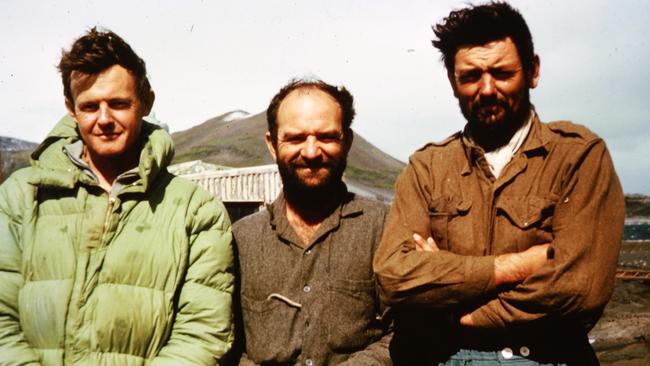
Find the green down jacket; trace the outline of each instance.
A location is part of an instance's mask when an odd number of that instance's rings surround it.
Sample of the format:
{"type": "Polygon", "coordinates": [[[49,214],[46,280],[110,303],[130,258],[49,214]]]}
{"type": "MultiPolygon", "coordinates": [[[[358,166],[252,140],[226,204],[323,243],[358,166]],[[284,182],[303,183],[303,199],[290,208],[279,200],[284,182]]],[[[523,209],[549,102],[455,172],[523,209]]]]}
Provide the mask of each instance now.
{"type": "Polygon", "coordinates": [[[132,181],[111,198],[63,152],[62,147],[79,139],[75,124],[71,119],[64,117],[32,155],[32,166],[14,173],[0,188],[0,365],[215,365],[230,348],[233,340],[232,297],[234,281],[230,223],[222,203],[196,185],[168,173],[166,168],[173,155],[172,140],[166,132],[148,123],[143,124],[143,148],[137,173],[132,181]]]}

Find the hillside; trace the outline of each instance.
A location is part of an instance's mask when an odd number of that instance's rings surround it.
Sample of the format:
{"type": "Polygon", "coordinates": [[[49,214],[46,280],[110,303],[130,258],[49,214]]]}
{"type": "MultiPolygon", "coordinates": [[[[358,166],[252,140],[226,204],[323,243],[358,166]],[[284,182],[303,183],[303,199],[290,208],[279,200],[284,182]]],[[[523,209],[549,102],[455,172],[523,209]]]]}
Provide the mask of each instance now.
{"type": "Polygon", "coordinates": [[[0,136],[0,182],[1,182],[14,171],[29,164],[29,155],[32,149],[36,147],[35,143],[30,142],[10,137],[0,136]]]}
{"type": "Polygon", "coordinates": [[[26,141],[10,137],[6,137],[0,136],[0,151],[15,151],[30,150],[36,147],[36,144],[31,142],[26,141]]]}
{"type": "MultiPolygon", "coordinates": [[[[264,141],[264,135],[267,129],[266,120],[264,113],[248,115],[241,111],[235,111],[218,116],[187,130],[178,132],[172,134],[176,148],[175,163],[199,159],[209,163],[237,167],[267,164],[273,163],[264,141]]],[[[348,167],[345,174],[346,180],[353,184],[362,186],[364,189],[377,190],[392,197],[393,183],[404,166],[402,162],[383,152],[355,133],[353,145],[348,158],[348,167]]]]}

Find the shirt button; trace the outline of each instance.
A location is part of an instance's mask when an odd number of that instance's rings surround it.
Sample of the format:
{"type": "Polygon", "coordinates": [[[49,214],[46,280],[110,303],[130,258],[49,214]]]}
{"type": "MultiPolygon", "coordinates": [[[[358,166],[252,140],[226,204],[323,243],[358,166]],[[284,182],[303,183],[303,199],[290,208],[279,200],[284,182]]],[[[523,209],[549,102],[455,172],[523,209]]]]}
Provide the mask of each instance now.
{"type": "Polygon", "coordinates": [[[309,358],[305,361],[306,366],[313,366],[313,360],[309,358]]]}
{"type": "Polygon", "coordinates": [[[306,255],[307,255],[311,254],[312,250],[310,249],[307,250],[303,253],[306,255]]]}
{"type": "Polygon", "coordinates": [[[527,346],[524,346],[520,347],[519,351],[522,357],[528,357],[530,354],[530,350],[527,346]]]}
{"type": "Polygon", "coordinates": [[[309,285],[305,285],[303,288],[303,290],[305,293],[309,293],[311,291],[311,287],[309,285]]]}
{"type": "Polygon", "coordinates": [[[513,352],[511,348],[507,347],[503,349],[502,348],[501,355],[506,359],[511,359],[513,356],[513,352]]]}

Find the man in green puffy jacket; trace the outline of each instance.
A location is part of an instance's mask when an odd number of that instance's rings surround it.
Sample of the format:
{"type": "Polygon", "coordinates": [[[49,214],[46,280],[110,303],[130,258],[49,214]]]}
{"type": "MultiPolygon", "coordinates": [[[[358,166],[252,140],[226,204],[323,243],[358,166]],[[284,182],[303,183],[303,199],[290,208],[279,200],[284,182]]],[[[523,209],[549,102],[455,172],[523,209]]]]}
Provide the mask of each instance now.
{"type": "Polygon", "coordinates": [[[15,172],[0,188],[0,365],[213,365],[220,362],[231,346],[233,335],[231,303],[234,281],[230,223],[223,205],[204,190],[167,172],[166,168],[174,155],[171,137],[163,130],[142,120],[152,107],[154,96],[146,76],[145,64],[120,37],[109,31],[99,31],[93,28],[64,52],[59,67],[62,74],[66,106],[70,116],[62,119],[32,154],[31,167],[15,172]]]}

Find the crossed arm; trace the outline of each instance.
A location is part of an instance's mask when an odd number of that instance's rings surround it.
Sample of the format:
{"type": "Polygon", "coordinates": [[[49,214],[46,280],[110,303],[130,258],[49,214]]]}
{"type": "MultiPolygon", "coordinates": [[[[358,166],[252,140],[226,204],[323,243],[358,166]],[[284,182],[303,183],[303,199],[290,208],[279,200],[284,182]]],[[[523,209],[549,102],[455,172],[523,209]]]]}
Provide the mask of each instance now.
{"type": "MultiPolygon", "coordinates": [[[[519,253],[512,253],[496,256],[494,260],[494,278],[496,286],[509,285],[515,285],[522,282],[545,264],[549,255],[549,250],[550,244],[543,244],[535,245],[524,251],[519,253]]],[[[421,252],[436,252],[440,250],[432,237],[428,237],[426,240],[416,233],[413,233],[413,239],[416,251],[421,252]]],[[[473,312],[464,314],[460,318],[460,324],[464,326],[471,327],[475,325],[472,314],[473,312]]]]}

